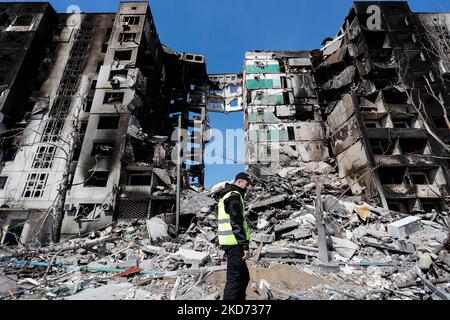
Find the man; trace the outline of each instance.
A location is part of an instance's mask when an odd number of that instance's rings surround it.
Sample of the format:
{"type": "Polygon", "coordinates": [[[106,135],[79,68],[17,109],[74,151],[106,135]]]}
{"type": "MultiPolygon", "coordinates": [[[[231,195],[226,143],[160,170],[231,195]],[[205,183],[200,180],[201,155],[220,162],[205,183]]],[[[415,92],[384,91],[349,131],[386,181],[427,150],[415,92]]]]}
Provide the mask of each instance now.
{"type": "Polygon", "coordinates": [[[224,292],[223,300],[246,300],[246,291],[250,278],[246,262],[249,258],[249,245],[250,235],[247,224],[246,217],[244,198],[246,192],[252,183],[250,175],[246,173],[241,173],[237,175],[233,184],[227,184],[220,194],[220,199],[218,205],[218,232],[219,242],[226,254],[227,258],[227,280],[224,292]]]}

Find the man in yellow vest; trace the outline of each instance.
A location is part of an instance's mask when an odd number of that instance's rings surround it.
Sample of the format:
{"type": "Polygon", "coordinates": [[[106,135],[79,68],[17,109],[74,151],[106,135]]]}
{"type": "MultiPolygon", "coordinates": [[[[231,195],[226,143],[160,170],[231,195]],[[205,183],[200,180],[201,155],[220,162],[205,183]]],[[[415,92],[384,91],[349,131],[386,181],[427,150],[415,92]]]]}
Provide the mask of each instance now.
{"type": "Polygon", "coordinates": [[[227,184],[220,194],[220,199],[218,205],[218,232],[219,242],[226,254],[227,258],[227,279],[223,299],[226,300],[246,300],[246,291],[250,278],[248,268],[245,261],[249,259],[249,245],[250,235],[247,224],[244,198],[246,192],[252,183],[251,175],[245,173],[241,173],[237,175],[233,184],[227,184]]]}

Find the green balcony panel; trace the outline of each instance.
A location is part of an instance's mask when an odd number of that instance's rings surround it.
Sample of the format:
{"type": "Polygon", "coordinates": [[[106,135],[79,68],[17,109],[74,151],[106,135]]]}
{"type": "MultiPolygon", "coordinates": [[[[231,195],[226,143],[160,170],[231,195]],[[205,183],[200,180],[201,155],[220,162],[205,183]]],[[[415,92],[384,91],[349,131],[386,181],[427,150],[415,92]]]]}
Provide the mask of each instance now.
{"type": "Polygon", "coordinates": [[[252,123],[264,122],[271,123],[276,123],[281,121],[276,117],[274,113],[266,113],[262,114],[256,113],[250,113],[249,116],[249,122],[252,123]]]}
{"type": "Polygon", "coordinates": [[[260,66],[251,65],[247,65],[246,68],[246,72],[251,74],[266,73],[272,73],[277,74],[275,73],[280,73],[280,69],[278,65],[270,65],[259,67],[260,66]]]}
{"type": "Polygon", "coordinates": [[[251,80],[247,80],[247,88],[251,90],[258,89],[266,89],[281,88],[281,80],[279,79],[249,79],[251,80]]]}

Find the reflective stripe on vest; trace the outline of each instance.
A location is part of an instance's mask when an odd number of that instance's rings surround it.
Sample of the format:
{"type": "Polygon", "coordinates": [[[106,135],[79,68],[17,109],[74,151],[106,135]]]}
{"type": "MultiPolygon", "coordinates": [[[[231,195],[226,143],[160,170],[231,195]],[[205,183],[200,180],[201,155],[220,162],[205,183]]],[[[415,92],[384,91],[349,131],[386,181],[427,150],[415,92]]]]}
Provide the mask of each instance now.
{"type": "MultiPolygon", "coordinates": [[[[219,244],[227,246],[228,245],[237,245],[238,243],[232,229],[231,220],[230,215],[226,212],[225,207],[224,201],[228,198],[234,193],[238,194],[241,200],[242,208],[244,208],[244,201],[240,193],[236,191],[231,191],[221,198],[218,204],[218,230],[219,244]]],[[[250,241],[250,234],[248,230],[248,227],[246,219],[246,213],[243,209],[243,227],[246,234],[246,239],[250,241]]]]}

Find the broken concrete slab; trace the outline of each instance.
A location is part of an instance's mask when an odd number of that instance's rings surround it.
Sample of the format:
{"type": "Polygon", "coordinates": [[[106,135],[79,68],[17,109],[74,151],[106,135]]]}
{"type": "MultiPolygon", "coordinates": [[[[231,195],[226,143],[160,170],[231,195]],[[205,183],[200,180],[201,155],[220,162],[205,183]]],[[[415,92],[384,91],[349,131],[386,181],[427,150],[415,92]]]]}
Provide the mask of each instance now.
{"type": "Polygon", "coordinates": [[[190,191],[186,195],[184,199],[182,199],[180,206],[180,212],[184,214],[195,214],[213,206],[216,204],[216,201],[210,197],[206,195],[190,191]]]}
{"type": "Polygon", "coordinates": [[[133,288],[133,284],[126,282],[122,282],[120,283],[113,283],[96,288],[89,288],[82,291],[72,296],[67,297],[62,300],[124,300],[129,290],[133,288]]]}
{"type": "Polygon", "coordinates": [[[292,239],[297,240],[309,238],[312,236],[312,232],[310,230],[306,230],[298,229],[287,233],[284,233],[282,236],[283,239],[292,239]]]}
{"type": "Polygon", "coordinates": [[[206,263],[211,259],[210,254],[206,252],[202,252],[186,249],[179,249],[175,254],[171,255],[171,258],[182,260],[185,264],[189,264],[193,266],[194,267],[198,267],[206,263]]]}
{"type": "Polygon", "coordinates": [[[331,236],[330,238],[332,242],[332,245],[335,251],[339,253],[339,254],[347,259],[351,259],[359,248],[359,246],[351,241],[347,239],[344,239],[331,236]]]}
{"type": "Polygon", "coordinates": [[[149,254],[158,254],[156,255],[162,254],[165,250],[164,248],[155,246],[147,245],[142,247],[142,251],[149,254]]]}
{"type": "Polygon", "coordinates": [[[257,225],[257,229],[259,230],[264,229],[270,225],[270,223],[266,220],[262,218],[261,217],[258,221],[257,225]]]}
{"type": "Polygon", "coordinates": [[[387,231],[393,236],[399,238],[404,238],[420,230],[421,228],[421,218],[412,216],[410,216],[403,219],[394,222],[387,225],[387,231]]]}
{"type": "Polygon", "coordinates": [[[170,187],[172,184],[170,176],[167,170],[162,169],[158,168],[154,168],[153,171],[158,177],[159,178],[163,181],[166,186],[170,187]]]}
{"type": "Polygon", "coordinates": [[[275,204],[278,204],[285,201],[288,197],[287,195],[280,195],[268,199],[266,200],[259,200],[249,205],[249,210],[251,210],[268,207],[275,204]]]}
{"type": "Polygon", "coordinates": [[[131,259],[126,261],[120,262],[117,265],[116,263],[116,268],[121,269],[127,269],[139,267],[139,261],[136,259],[131,259]]]}
{"type": "Polygon", "coordinates": [[[154,217],[147,221],[147,229],[149,236],[151,240],[156,242],[164,239],[168,237],[169,236],[168,231],[168,226],[162,219],[154,217]]]}
{"type": "Polygon", "coordinates": [[[293,220],[289,220],[282,224],[279,224],[275,226],[274,230],[276,234],[280,234],[285,233],[291,231],[299,226],[299,224],[298,222],[293,220]]]}
{"type": "Polygon", "coordinates": [[[299,256],[303,256],[318,257],[318,249],[316,248],[302,246],[288,247],[268,246],[263,247],[261,252],[261,256],[271,258],[284,258],[282,257],[291,258],[295,258],[299,256]]]}
{"type": "Polygon", "coordinates": [[[275,241],[275,234],[266,234],[258,233],[255,233],[251,234],[251,241],[252,241],[259,243],[271,243],[275,241]]]}
{"type": "Polygon", "coordinates": [[[334,196],[330,195],[326,195],[322,197],[323,199],[323,206],[325,211],[328,212],[336,212],[343,215],[349,216],[353,215],[352,214],[356,209],[357,205],[353,202],[345,201],[339,199],[334,196]]]}

